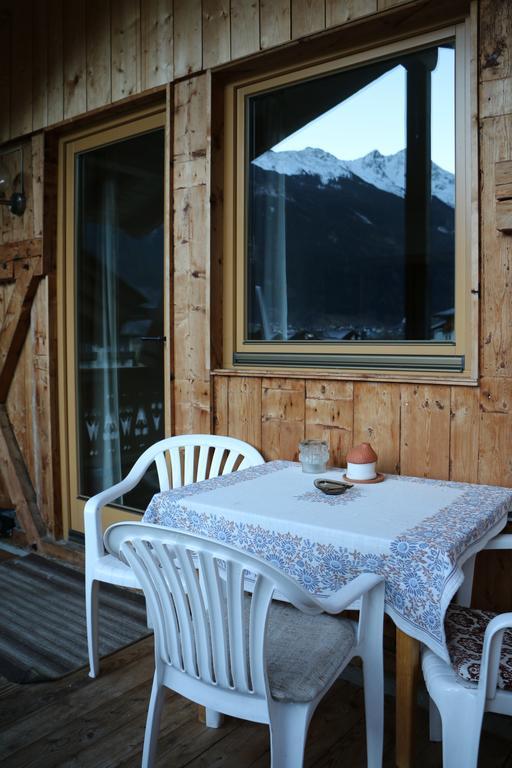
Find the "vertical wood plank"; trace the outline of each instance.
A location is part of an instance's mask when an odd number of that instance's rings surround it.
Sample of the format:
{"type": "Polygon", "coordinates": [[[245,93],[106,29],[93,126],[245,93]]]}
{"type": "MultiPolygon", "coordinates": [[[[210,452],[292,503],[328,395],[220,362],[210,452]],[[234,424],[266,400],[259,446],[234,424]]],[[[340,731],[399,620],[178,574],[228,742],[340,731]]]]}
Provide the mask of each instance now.
{"type": "Polygon", "coordinates": [[[297,460],[299,442],[304,439],[305,427],[305,384],[303,380],[279,378],[263,378],[262,385],[262,452],[267,460],[282,459],[297,460]]]}
{"type": "Polygon", "coordinates": [[[495,165],[497,161],[510,159],[510,148],[512,141],[512,114],[501,117],[485,119],[481,131],[481,164],[482,170],[481,207],[481,244],[482,256],[481,279],[481,293],[482,373],[488,377],[502,376],[512,378],[512,303],[510,299],[510,276],[512,272],[512,242],[510,236],[496,230],[495,213],[495,165]]]}
{"type": "Polygon", "coordinates": [[[343,24],[349,21],[377,12],[377,0],[326,0],[326,26],[328,27],[343,24]]]}
{"type": "Polygon", "coordinates": [[[140,92],[141,86],[141,45],[140,22],[140,7],[139,0],[115,0],[112,6],[111,24],[112,28],[112,100],[115,101],[140,92]]]}
{"type": "Polygon", "coordinates": [[[29,17],[28,22],[29,34],[27,34],[27,18],[25,7],[22,3],[13,3],[12,8],[12,28],[11,57],[11,71],[13,79],[11,90],[11,138],[15,138],[31,132],[32,128],[32,36],[30,29],[33,20],[29,17]]]}
{"type": "Polygon", "coordinates": [[[508,114],[512,111],[512,89],[510,79],[502,79],[500,80],[494,80],[484,81],[481,86],[480,111],[481,118],[492,117],[497,117],[508,114]]]}
{"type": "Polygon", "coordinates": [[[168,83],[173,80],[173,15],[172,0],[146,0],[141,6],[142,54],[142,89],[154,87],[168,83]]]}
{"type": "Polygon", "coordinates": [[[203,30],[202,34],[203,48],[203,64],[204,68],[210,68],[226,62],[230,60],[231,52],[230,27],[230,5],[229,0],[203,0],[203,30]]]}
{"type": "Polygon", "coordinates": [[[86,94],[87,110],[92,110],[110,103],[112,98],[111,79],[111,15],[110,0],[89,0],[87,4],[86,19],[86,94]]]}
{"type": "Polygon", "coordinates": [[[330,456],[329,463],[336,467],[346,467],[346,454],[352,445],[353,437],[353,382],[343,382],[307,380],[305,394],[305,439],[316,439],[325,440],[328,444],[330,456]]]}
{"type": "Polygon", "coordinates": [[[229,399],[228,395],[229,387],[229,378],[224,376],[213,376],[213,432],[217,435],[228,435],[229,425],[229,399]]]}
{"type": "Polygon", "coordinates": [[[231,0],[231,59],[235,59],[247,56],[260,50],[260,28],[259,5],[258,0],[231,0]]]}
{"type": "Polygon", "coordinates": [[[174,5],[174,77],[180,77],[200,71],[202,67],[202,17],[201,0],[175,0],[174,5]]]}
{"type": "Polygon", "coordinates": [[[4,67],[0,68],[0,103],[2,107],[0,110],[0,142],[4,142],[8,140],[10,136],[10,119],[11,97],[11,38],[12,32],[11,15],[6,11],[0,10],[0,49],[3,53],[4,67]]]}
{"type": "Polygon", "coordinates": [[[251,377],[244,378],[236,376],[229,379],[228,395],[229,403],[229,415],[228,432],[229,436],[244,440],[260,450],[261,446],[262,436],[261,378],[251,377]]]}
{"type": "Polygon", "coordinates": [[[291,34],[291,23],[290,0],[260,0],[260,47],[264,49],[284,43],[290,40],[291,34]]]}
{"type": "Polygon", "coordinates": [[[210,386],[208,380],[194,379],[190,378],[186,380],[175,380],[174,385],[174,415],[173,434],[209,434],[211,430],[210,386]]]}
{"type": "Polygon", "coordinates": [[[485,484],[492,484],[504,486],[512,486],[512,452],[510,447],[512,430],[512,413],[482,413],[480,420],[480,434],[478,472],[478,482],[485,484]]]}
{"type": "Polygon", "coordinates": [[[294,39],[312,34],[325,28],[325,15],[326,11],[325,4],[325,0],[292,0],[291,11],[291,30],[292,38],[294,39]]]}
{"type": "Polygon", "coordinates": [[[397,6],[411,2],[411,0],[378,0],[378,11],[381,11],[397,6]]]}
{"type": "Polygon", "coordinates": [[[173,204],[174,296],[174,372],[175,376],[174,395],[175,431],[210,432],[210,336],[209,331],[210,305],[209,189],[210,135],[210,79],[207,74],[176,83],[174,91],[173,204]]]}
{"type": "Polygon", "coordinates": [[[32,164],[32,180],[33,219],[32,236],[37,238],[43,236],[43,188],[44,166],[44,137],[42,132],[32,137],[32,164]]]}
{"type": "Polygon", "coordinates": [[[74,4],[65,3],[64,8],[63,30],[64,50],[64,57],[63,61],[64,71],[64,118],[70,118],[86,111],[86,60],[85,37],[85,0],[75,0],[74,4]]]}
{"type": "Polygon", "coordinates": [[[32,3],[33,15],[33,73],[32,77],[33,83],[32,128],[35,131],[47,126],[47,46],[48,36],[47,23],[48,19],[47,10],[47,0],[40,0],[32,3]]]}
{"type": "Polygon", "coordinates": [[[363,442],[370,442],[378,456],[378,471],[394,474],[400,473],[400,385],[395,384],[356,382],[354,386],[354,445],[363,442]]]}
{"type": "Polygon", "coordinates": [[[479,391],[475,388],[451,387],[450,461],[450,480],[465,482],[476,482],[477,477],[479,432],[480,411],[479,406],[479,391]]]}
{"type": "Polygon", "coordinates": [[[480,382],[479,395],[480,393],[480,410],[483,412],[496,413],[512,413],[512,379],[506,378],[489,378],[483,377],[480,382]]]}
{"type": "Polygon", "coordinates": [[[62,23],[63,19],[62,6],[62,0],[48,0],[48,68],[47,77],[48,111],[48,126],[59,122],[64,117],[64,89],[62,23]]]}
{"type": "Polygon", "coordinates": [[[446,386],[428,385],[406,385],[401,385],[401,435],[400,458],[401,474],[440,479],[449,479],[450,436],[450,388],[446,386]]]}
{"type": "Polygon", "coordinates": [[[31,378],[33,383],[32,394],[32,420],[30,427],[33,437],[33,482],[37,497],[38,507],[43,518],[48,524],[50,531],[54,529],[53,512],[52,508],[54,496],[53,488],[51,426],[51,409],[49,375],[50,362],[48,340],[49,325],[48,310],[48,281],[41,281],[34,300],[31,329],[31,378]]]}
{"type": "Polygon", "coordinates": [[[512,16],[509,3],[498,0],[481,0],[479,7],[480,16],[479,20],[480,44],[480,76],[482,81],[505,79],[512,77],[512,16]]]}

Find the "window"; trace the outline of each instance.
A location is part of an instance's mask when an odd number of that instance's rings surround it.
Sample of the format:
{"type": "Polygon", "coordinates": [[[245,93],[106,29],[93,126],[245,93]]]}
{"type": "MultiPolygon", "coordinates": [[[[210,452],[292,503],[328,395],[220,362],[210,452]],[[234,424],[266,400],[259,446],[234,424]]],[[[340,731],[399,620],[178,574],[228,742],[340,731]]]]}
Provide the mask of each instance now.
{"type": "Polygon", "coordinates": [[[226,103],[226,148],[233,146],[233,155],[227,152],[226,302],[227,314],[226,336],[227,364],[440,372],[471,376],[471,252],[469,232],[469,112],[466,26],[461,26],[368,54],[228,87],[226,103]]]}

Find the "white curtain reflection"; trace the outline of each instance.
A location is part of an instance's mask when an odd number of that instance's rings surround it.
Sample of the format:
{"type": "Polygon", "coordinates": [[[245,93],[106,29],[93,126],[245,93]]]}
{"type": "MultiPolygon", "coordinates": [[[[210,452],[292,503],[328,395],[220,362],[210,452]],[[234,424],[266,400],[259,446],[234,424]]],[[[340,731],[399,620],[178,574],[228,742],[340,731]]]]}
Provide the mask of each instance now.
{"type": "Polygon", "coordinates": [[[100,314],[100,354],[102,358],[100,365],[100,386],[94,389],[93,395],[98,413],[104,413],[103,440],[104,444],[102,474],[102,485],[105,489],[121,479],[121,460],[119,426],[120,422],[119,411],[118,360],[118,288],[117,269],[119,248],[116,194],[115,182],[108,178],[102,186],[101,224],[98,230],[97,256],[100,263],[101,280],[100,285],[101,296],[97,308],[100,314]]]}
{"type": "Polygon", "coordinates": [[[263,291],[257,294],[264,334],[266,339],[278,336],[284,340],[288,339],[288,303],[287,280],[286,227],[286,183],[285,176],[281,174],[272,174],[273,178],[271,182],[274,188],[271,193],[265,196],[264,224],[264,253],[263,276],[263,291]]]}

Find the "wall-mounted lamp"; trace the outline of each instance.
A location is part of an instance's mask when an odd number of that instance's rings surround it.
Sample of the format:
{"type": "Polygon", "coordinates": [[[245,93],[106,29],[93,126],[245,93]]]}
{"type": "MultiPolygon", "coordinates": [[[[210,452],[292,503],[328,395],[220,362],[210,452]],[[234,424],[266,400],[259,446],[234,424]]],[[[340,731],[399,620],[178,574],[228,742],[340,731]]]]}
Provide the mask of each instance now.
{"type": "Polygon", "coordinates": [[[20,146],[15,148],[4,150],[0,150],[0,205],[8,205],[11,213],[17,216],[22,216],[26,208],[26,197],[24,191],[23,148],[20,146]],[[14,191],[14,185],[17,177],[12,177],[5,163],[3,163],[1,158],[14,153],[19,153],[19,177],[18,175],[20,190],[14,191]],[[10,191],[10,197],[7,196],[10,191]]]}

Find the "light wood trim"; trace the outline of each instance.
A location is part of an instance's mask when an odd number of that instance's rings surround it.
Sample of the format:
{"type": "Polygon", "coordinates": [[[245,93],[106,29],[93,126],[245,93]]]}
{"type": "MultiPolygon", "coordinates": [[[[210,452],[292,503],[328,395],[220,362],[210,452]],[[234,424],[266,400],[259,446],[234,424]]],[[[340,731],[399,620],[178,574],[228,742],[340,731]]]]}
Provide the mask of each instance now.
{"type": "MultiPolygon", "coordinates": [[[[365,355],[369,354],[410,355],[465,355],[465,368],[461,373],[437,371],[393,373],[367,370],[374,380],[451,382],[467,384],[477,382],[478,345],[478,238],[475,234],[478,209],[474,189],[477,184],[477,127],[474,117],[476,98],[476,78],[470,44],[477,21],[472,18],[464,22],[418,36],[405,41],[389,43],[373,50],[352,54],[336,60],[323,61],[309,66],[230,83],[225,90],[225,153],[224,162],[225,184],[224,229],[224,294],[223,363],[225,368],[234,368],[232,353],[244,351],[261,353],[282,352],[365,355]],[[370,343],[324,344],[320,342],[313,347],[299,342],[277,343],[244,343],[245,247],[245,100],[250,95],[271,90],[307,78],[312,78],[337,70],[345,69],[455,37],[456,41],[456,118],[462,138],[456,141],[456,236],[455,255],[456,294],[455,343],[370,343]]],[[[336,375],[348,379],[367,378],[366,371],[336,369],[336,375]]],[[[301,368],[297,372],[310,374],[313,368],[301,368]]]]}
{"type": "Polygon", "coordinates": [[[172,277],[173,270],[172,245],[173,221],[172,210],[172,181],[173,129],[173,111],[172,107],[174,94],[172,85],[168,85],[166,89],[165,128],[165,146],[164,197],[164,278],[163,282],[164,300],[164,334],[168,340],[164,353],[164,429],[166,435],[172,435],[173,394],[171,384],[174,336],[172,332],[172,322],[171,315],[173,282],[172,277]]]}
{"type": "Polygon", "coordinates": [[[444,376],[441,381],[432,374],[418,372],[413,375],[409,372],[402,373],[382,371],[367,371],[343,369],[323,369],[311,367],[306,370],[275,367],[271,369],[262,366],[261,368],[239,367],[216,369],[211,372],[212,377],[266,377],[337,380],[397,383],[409,383],[413,380],[423,384],[431,383],[437,385],[444,384],[452,386],[471,387],[478,386],[479,381],[475,379],[456,379],[444,376]]]}
{"type": "MultiPolygon", "coordinates": [[[[74,257],[74,158],[77,153],[118,141],[166,126],[168,116],[163,104],[129,115],[124,115],[101,126],[96,125],[64,137],[59,143],[58,216],[57,247],[57,303],[59,402],[61,457],[61,481],[64,535],[68,535],[70,529],[82,532],[84,499],[78,498],[78,458],[76,428],[77,419],[76,406],[76,370],[74,257]]],[[[170,403],[169,341],[164,350],[164,399],[166,410],[164,422],[168,428],[168,407],[170,403]]],[[[166,191],[164,206],[164,240],[166,253],[164,257],[164,273],[169,281],[169,257],[170,243],[167,217],[169,202],[166,191]]],[[[112,508],[104,515],[105,525],[130,517],[129,511],[112,508]]],[[[170,311],[166,306],[168,294],[164,277],[164,334],[170,339],[170,311]]],[[[168,158],[168,137],[166,132],[166,165],[168,158]]],[[[168,171],[164,170],[164,178],[168,189],[168,171]]]]}

